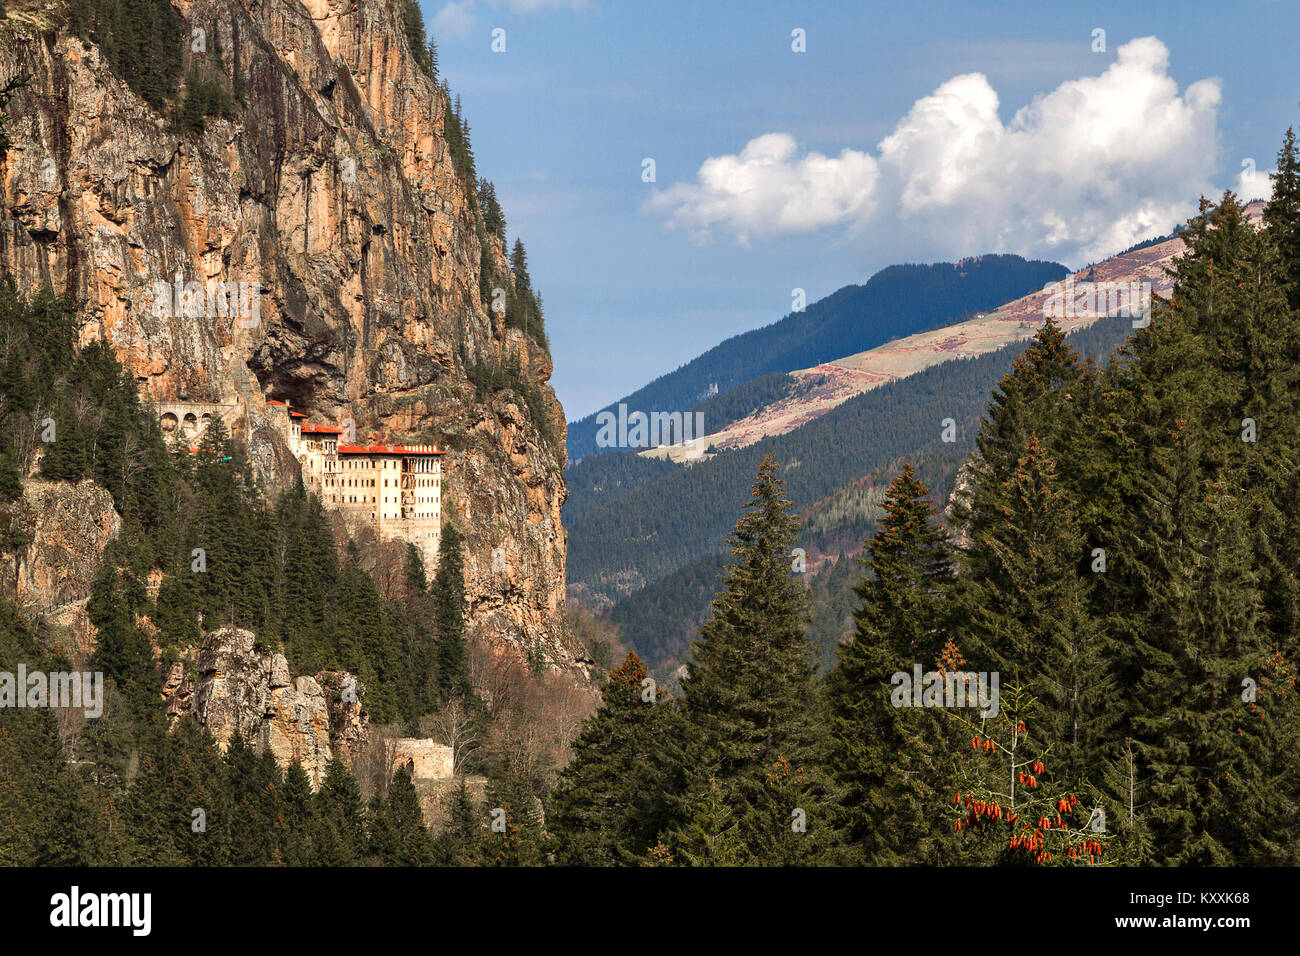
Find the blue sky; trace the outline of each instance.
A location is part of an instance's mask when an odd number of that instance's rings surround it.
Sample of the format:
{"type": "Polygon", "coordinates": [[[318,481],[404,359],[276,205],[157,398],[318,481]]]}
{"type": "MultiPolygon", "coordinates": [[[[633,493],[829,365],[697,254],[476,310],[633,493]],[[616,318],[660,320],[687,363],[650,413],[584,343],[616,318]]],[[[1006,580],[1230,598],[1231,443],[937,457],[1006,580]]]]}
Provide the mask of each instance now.
{"type": "Polygon", "coordinates": [[[1051,5],[916,2],[881,11],[877,4],[570,0],[421,0],[426,23],[438,42],[441,71],[463,100],[480,174],[495,181],[511,234],[525,239],[534,286],[542,292],[556,369],[551,382],[572,421],[687,361],[728,336],[773,322],[790,311],[793,288],[805,289],[809,303],[892,262],[944,260],[988,252],[1015,252],[1080,265],[1170,227],[1189,213],[1199,191],[1238,187],[1244,159],[1254,159],[1258,184],[1273,164],[1283,129],[1300,119],[1300,72],[1293,52],[1300,21],[1295,4],[1276,2],[1051,5]],[[505,53],[492,52],[493,29],[505,29],[505,53]],[[806,53],[792,51],[794,29],[804,30],[806,53]],[[642,182],[645,158],[655,161],[655,183],[642,182]]]}

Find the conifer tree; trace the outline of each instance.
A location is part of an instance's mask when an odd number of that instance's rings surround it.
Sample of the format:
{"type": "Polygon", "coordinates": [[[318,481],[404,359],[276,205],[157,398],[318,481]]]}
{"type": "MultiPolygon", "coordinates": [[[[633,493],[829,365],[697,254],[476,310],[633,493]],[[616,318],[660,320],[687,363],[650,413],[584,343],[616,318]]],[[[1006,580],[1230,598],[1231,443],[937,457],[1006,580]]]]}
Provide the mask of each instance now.
{"type": "Polygon", "coordinates": [[[105,559],[97,576],[86,611],[97,629],[96,648],[91,659],[92,666],[115,680],[121,686],[151,684],[154,676],[153,656],[147,639],[141,632],[134,619],[133,606],[121,573],[114,565],[116,550],[111,547],[105,551],[105,559]]]}
{"type": "Polygon", "coordinates": [[[828,678],[830,763],[839,784],[847,838],[869,864],[943,862],[950,839],[932,810],[943,784],[936,763],[948,753],[937,716],[923,709],[891,707],[892,674],[912,674],[914,663],[928,671],[937,666],[942,651],[945,587],[951,575],[946,534],[936,525],[929,492],[908,463],[889,487],[879,530],[867,548],[866,572],[855,590],[863,605],[854,613],[856,629],[853,639],[839,647],[839,660],[828,678]]]}
{"type": "Polygon", "coordinates": [[[429,866],[433,861],[433,842],[425,823],[409,768],[399,768],[392,777],[386,799],[379,801],[378,793],[372,804],[374,810],[371,821],[370,836],[370,849],[385,865],[404,866],[429,866]]]}
{"type": "Polygon", "coordinates": [[[541,842],[542,836],[541,821],[538,814],[538,802],[530,787],[516,775],[507,773],[491,780],[485,794],[485,805],[489,813],[489,826],[483,842],[481,860],[483,865],[503,867],[536,866],[542,862],[541,842]]]}
{"type": "MultiPolygon", "coordinates": [[[[957,496],[952,519],[972,540],[981,541],[988,523],[995,522],[1002,513],[1007,482],[1014,474],[1032,432],[1052,455],[1057,455],[1078,432],[1077,422],[1089,384],[1086,368],[1065,340],[1065,333],[1049,315],[1031,340],[1031,344],[1013,361],[1011,370],[998,384],[977,437],[978,452],[967,465],[968,486],[957,496]]],[[[972,566],[972,573],[978,576],[982,569],[972,566]]]]}
{"type": "Polygon", "coordinates": [[[691,794],[685,805],[685,822],[674,835],[674,859],[686,866],[733,866],[744,865],[753,859],[741,836],[735,812],[723,796],[721,787],[715,777],[710,777],[704,786],[691,794]]]}
{"type": "Polygon", "coordinates": [[[445,522],[441,537],[438,568],[431,586],[435,623],[438,630],[437,676],[443,700],[469,693],[468,666],[464,635],[465,591],[463,572],[463,558],[460,532],[452,522],[445,522]]]}
{"type": "Polygon", "coordinates": [[[955,608],[959,633],[955,643],[979,665],[976,669],[997,671],[1001,682],[1017,680],[1043,704],[1040,732],[1056,748],[1058,771],[1067,787],[1078,787],[1104,759],[1098,748],[1114,720],[1113,679],[1108,669],[1107,638],[1092,611],[1087,594],[1091,582],[1083,578],[1078,565],[1087,543],[1079,527],[1076,505],[1060,480],[1056,463],[1032,433],[1013,473],[1005,483],[996,514],[980,519],[983,529],[962,556],[970,571],[963,579],[955,608]]]}
{"type": "Polygon", "coordinates": [[[284,827],[281,851],[285,864],[289,866],[310,866],[316,863],[314,840],[316,834],[315,817],[315,802],[308,777],[300,762],[294,759],[285,772],[282,813],[284,827]]]}
{"type": "Polygon", "coordinates": [[[232,820],[238,820],[240,824],[232,828],[231,866],[263,866],[272,863],[279,854],[279,845],[282,828],[279,821],[278,792],[283,783],[272,757],[269,765],[252,749],[244,743],[241,735],[236,732],[231,735],[225,758],[227,791],[230,795],[232,820]]]}
{"type": "Polygon", "coordinates": [[[632,865],[643,858],[669,820],[665,797],[670,788],[657,755],[662,752],[665,734],[671,731],[672,718],[667,712],[671,704],[648,680],[648,670],[631,650],[622,664],[611,672],[602,692],[602,705],[584,724],[582,732],[573,746],[574,757],[562,772],[547,824],[555,838],[555,859],[565,865],[632,865]]]}
{"type": "Polygon", "coordinates": [[[480,862],[485,839],[484,814],[474,799],[463,775],[452,794],[446,825],[443,830],[434,840],[434,859],[437,864],[447,866],[477,866],[480,862]]]}
{"type": "Polygon", "coordinates": [[[316,820],[314,845],[317,864],[323,866],[354,866],[360,863],[366,849],[365,820],[358,783],[337,755],[329,761],[316,798],[316,820]]]}
{"type": "Polygon", "coordinates": [[[436,82],[438,78],[439,66],[437,45],[434,37],[430,36],[427,43],[428,65],[431,78],[436,82]]]}
{"type": "Polygon", "coordinates": [[[1145,807],[1155,862],[1184,865],[1276,860],[1277,846],[1259,838],[1268,828],[1273,762],[1256,740],[1241,682],[1261,673],[1269,654],[1269,590],[1277,593],[1258,531],[1260,504],[1249,484],[1253,453],[1243,447],[1242,403],[1248,393],[1242,339],[1258,334],[1272,307],[1257,311],[1241,294],[1266,279],[1266,272],[1245,267],[1257,238],[1231,192],[1217,206],[1206,202],[1183,234],[1189,252],[1175,262],[1176,289],[1171,301],[1157,312],[1150,327],[1137,331],[1115,376],[1115,400],[1125,426],[1115,441],[1125,475],[1123,529],[1117,546],[1124,559],[1114,584],[1124,612],[1113,619],[1126,687],[1128,720],[1141,788],[1134,802],[1145,807]]]}
{"type": "Polygon", "coordinates": [[[1276,170],[1272,175],[1272,193],[1270,201],[1264,212],[1264,221],[1269,234],[1281,257],[1283,277],[1287,287],[1290,305],[1293,310],[1300,310],[1300,152],[1297,147],[1293,126],[1287,130],[1278,153],[1276,170]]]}
{"type": "Polygon", "coordinates": [[[693,646],[694,662],[683,684],[688,740],[683,768],[687,775],[686,803],[698,803],[712,778],[752,850],[759,835],[787,823],[755,809],[765,787],[767,770],[781,758],[808,778],[798,808],[805,810],[809,828],[830,828],[829,809],[825,806],[819,702],[813,675],[811,649],[804,637],[809,602],[805,589],[791,574],[791,552],[797,525],[772,458],[762,462],[745,512],[730,537],[730,548],[737,562],[727,566],[726,589],[713,603],[712,615],[693,646]]]}

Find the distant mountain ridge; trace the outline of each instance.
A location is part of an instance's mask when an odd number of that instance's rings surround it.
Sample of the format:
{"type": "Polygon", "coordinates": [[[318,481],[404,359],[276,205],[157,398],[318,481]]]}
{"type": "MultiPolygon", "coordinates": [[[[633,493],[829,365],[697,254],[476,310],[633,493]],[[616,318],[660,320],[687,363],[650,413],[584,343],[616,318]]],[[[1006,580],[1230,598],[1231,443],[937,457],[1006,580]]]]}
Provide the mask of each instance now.
{"type": "MultiPolygon", "coordinates": [[[[865,284],[848,286],[768,326],[729,338],[676,370],[657,379],[602,410],[613,410],[621,401],[634,411],[687,411],[698,405],[714,385],[721,394],[764,374],[792,372],[882,345],[889,341],[950,324],[976,312],[993,308],[1064,277],[1069,271],[1060,264],[1010,255],[987,255],[950,263],[893,265],[875,273],[865,284]]],[[[597,412],[569,425],[567,445],[570,461],[605,450],[596,445],[597,412]]]]}
{"type": "MultiPolygon", "coordinates": [[[[760,375],[695,405],[711,412],[706,454],[683,463],[662,457],[664,450],[591,456],[566,470],[571,496],[564,513],[570,536],[569,597],[602,610],[652,667],[671,669],[688,658],[690,641],[715,589],[726,538],[761,456],[773,453],[805,523],[798,544],[807,549],[809,582],[820,607],[810,635],[828,662],[847,624],[856,562],[838,565],[834,557],[858,554],[863,538],[874,533],[879,493],[907,458],[941,503],[946,499],[959,466],[970,449],[993,387],[1049,311],[1055,312],[1062,298],[1077,305],[1098,289],[1145,284],[1152,298],[1170,296],[1173,285],[1167,270],[1186,247],[1175,232],[1136,245],[1068,276],[1059,276],[993,308],[968,310],[960,322],[904,336],[812,368],[760,375]],[[957,423],[957,443],[942,443],[939,424],[950,417],[957,423]]],[[[1107,309],[1082,313],[1068,304],[1057,320],[1078,352],[1103,362],[1131,332],[1132,316],[1107,309]]],[[[1250,203],[1246,215],[1258,222],[1265,204],[1250,203]]]]}
{"type": "MultiPolygon", "coordinates": [[[[1070,274],[1063,283],[1053,283],[1051,292],[1041,288],[958,323],[928,329],[811,367],[792,371],[784,390],[767,389],[771,399],[764,404],[753,403],[748,413],[727,418],[706,418],[708,433],[697,447],[644,452],[684,460],[697,456],[704,448],[733,449],[800,428],[854,396],[947,361],[989,353],[1031,336],[1049,310],[1055,309],[1057,323],[1068,333],[1087,327],[1107,313],[1112,291],[1144,285],[1149,296],[1168,297],[1174,284],[1166,269],[1185,246],[1175,234],[1151,239],[1070,274]],[[1103,289],[1101,311],[1092,308],[1093,290],[1103,289]],[[1072,293],[1089,308],[1076,309],[1072,293]]],[[[1262,202],[1248,205],[1248,214],[1257,221],[1262,214],[1262,202]]],[[[729,396],[725,391],[710,402],[726,403],[729,396]]]]}

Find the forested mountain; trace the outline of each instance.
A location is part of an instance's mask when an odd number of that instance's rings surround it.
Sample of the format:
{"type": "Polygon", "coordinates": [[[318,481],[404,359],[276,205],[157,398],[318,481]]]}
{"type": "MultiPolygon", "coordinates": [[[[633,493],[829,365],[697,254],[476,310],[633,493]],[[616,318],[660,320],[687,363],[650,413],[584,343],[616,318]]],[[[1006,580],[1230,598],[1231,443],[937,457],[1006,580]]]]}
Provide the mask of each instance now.
{"type": "MultiPolygon", "coordinates": [[[[357,921],[366,873],[286,880],[223,911],[173,905],[175,887],[209,900],[171,867],[718,866],[1297,867],[1300,851],[1300,148],[1286,132],[1267,210],[1203,198],[1147,324],[1119,314],[1075,330],[1028,306],[1005,325],[1028,340],[931,365],[848,399],[796,428],[683,465],[624,453],[588,455],[568,469],[575,497],[565,530],[564,416],[547,384],[552,367],[541,297],[491,183],[479,176],[463,109],[447,88],[417,0],[361,0],[328,7],[207,0],[25,0],[0,26],[0,430],[0,867],[156,867],[151,873],[17,873],[15,883],[102,887],[80,928],[103,929],[166,880],[157,909],[241,945],[272,936],[244,928],[253,908],[302,931],[391,922],[412,912],[386,898],[357,921]],[[342,472],[306,468],[348,414],[361,442],[438,442],[447,470],[370,477],[376,514],[357,522],[315,493],[342,472]],[[230,312],[149,309],[152,280],[267,281],[257,323],[230,312]],[[386,512],[439,501],[436,549],[384,536],[386,512]],[[191,432],[163,404],[208,415],[191,432]]],[[[1064,273],[1052,264],[996,255],[949,265],[897,266],[765,329],[732,340],[638,393],[637,402],[731,421],[808,387],[808,364],[993,306],[1064,273]]],[[[1021,893],[923,896],[1025,949],[1077,931],[1073,902],[1012,871],[1021,893]]]]}
{"type": "Polygon", "coordinates": [[[0,559],[0,863],[121,865],[510,863],[537,860],[541,803],[566,757],[572,723],[591,709],[588,651],[575,643],[563,615],[563,413],[547,383],[552,368],[541,304],[520,238],[507,245],[505,216],[491,183],[477,175],[466,115],[444,79],[414,0],[359,0],[339,16],[318,16],[301,5],[153,0],[61,0],[0,10],[0,180],[0,559]],[[314,423],[355,427],[358,442],[434,444],[457,464],[441,477],[441,530],[436,565],[365,520],[350,522],[303,486],[285,403],[314,423]],[[404,736],[452,752],[453,788],[440,844],[429,833],[430,781],[397,774],[389,745],[404,736]],[[103,674],[102,714],[56,705],[14,706],[14,673],[103,674]],[[494,807],[510,815],[512,843],[488,843],[483,822],[494,807]],[[164,433],[162,405],[183,406],[194,425],[164,433]],[[508,542],[508,575],[492,565],[508,542]]]}
{"type": "MultiPolygon", "coordinates": [[[[783,464],[790,495],[797,502],[815,502],[891,460],[951,444],[969,449],[989,390],[1023,347],[1018,345],[975,358],[954,360],[853,398],[805,427],[691,465],[656,474],[657,469],[621,463],[625,455],[602,456],[586,467],[593,487],[608,458],[611,470],[627,475],[606,504],[588,510],[570,523],[569,581],[611,597],[638,581],[652,581],[715,550],[733,514],[743,503],[748,476],[768,454],[783,464]],[[944,421],[950,418],[956,423],[955,443],[944,442],[944,421]]],[[[1132,326],[1128,318],[1112,317],[1079,332],[1079,349],[1105,358],[1132,326]]]]}
{"type": "MultiPolygon", "coordinates": [[[[49,623],[17,613],[10,592],[0,601],[0,674],[94,670],[106,678],[101,714],[86,720],[74,709],[0,705],[0,863],[14,865],[463,865],[537,862],[542,830],[533,808],[548,789],[559,749],[548,757],[532,744],[520,752],[518,732],[540,742],[542,683],[522,665],[495,662],[493,706],[480,697],[482,653],[467,644],[461,537],[454,523],[445,524],[436,574],[425,568],[417,547],[368,537],[341,539],[342,526],[299,484],[268,501],[240,449],[216,420],[195,448],[165,442],[156,420],[139,400],[134,382],[101,341],[78,347],[73,304],[44,291],[27,301],[5,282],[0,291],[0,520],[7,531],[0,552],[9,567],[22,568],[22,556],[55,543],[32,540],[24,500],[25,486],[105,489],[121,529],[107,544],[85,609],[96,638],[92,654],[68,656],[54,645],[49,623]],[[392,735],[413,735],[451,715],[458,734],[472,742],[456,752],[462,782],[451,802],[449,824],[436,839],[429,831],[410,774],[364,752],[332,757],[317,788],[298,761],[282,766],[270,749],[247,749],[239,732],[224,747],[191,715],[173,721],[164,708],[164,678],[175,663],[189,669],[203,633],[231,627],[251,629],[262,646],[282,648],[290,673],[350,672],[366,717],[392,735]],[[508,851],[490,840],[479,823],[493,806],[507,809],[518,829],[508,851]],[[193,806],[202,808],[213,839],[183,839],[191,830],[193,806]],[[487,775],[474,794],[466,790],[464,775],[487,775]],[[41,421],[48,440],[29,440],[41,421]]],[[[546,695],[564,694],[565,684],[547,684],[546,695]]]]}
{"type": "MultiPolygon", "coordinates": [[[[622,399],[632,411],[684,411],[695,407],[715,385],[719,395],[761,376],[793,371],[880,345],[890,340],[953,322],[966,315],[996,306],[1063,277],[1067,270],[1059,264],[1026,260],[1014,255],[987,255],[955,263],[893,265],[875,274],[864,285],[850,285],[766,327],[729,338],[673,372],[659,378],[622,399]]],[[[595,413],[569,425],[568,451],[571,461],[603,450],[596,447],[595,413]]]]}
{"type": "MultiPolygon", "coordinates": [[[[809,637],[830,653],[848,628],[846,585],[832,589],[820,576],[823,559],[856,554],[873,532],[884,490],[909,457],[922,480],[944,499],[972,441],[973,409],[1026,342],[1020,336],[1041,322],[1051,299],[1038,289],[967,321],[901,339],[815,369],[761,376],[699,404],[709,417],[710,444],[705,459],[677,458],[692,474],[676,476],[664,461],[626,451],[588,457],[568,469],[572,493],[565,512],[571,532],[570,596],[601,610],[618,602],[610,617],[653,670],[680,659],[693,625],[701,620],[712,592],[699,570],[716,562],[708,550],[690,551],[689,529],[679,535],[663,505],[667,497],[683,501],[707,523],[726,512],[718,504],[728,492],[738,496],[744,468],[730,471],[729,457],[751,445],[749,468],[768,448],[800,467],[786,479],[810,497],[798,497],[803,526],[798,544],[811,555],[808,582],[825,593],[809,637]],[[943,441],[938,424],[916,427],[903,443],[890,445],[873,419],[887,420],[895,431],[912,426],[891,408],[919,409],[934,395],[951,393],[956,400],[951,441],[943,441]],[[863,452],[858,468],[826,469],[824,446],[863,452]],[[802,474],[832,477],[843,484],[803,484],[802,474]],[[592,562],[586,544],[595,539],[607,553],[592,562]],[[678,556],[665,561],[655,542],[678,548],[678,556]],[[621,533],[611,536],[603,521],[617,521],[621,533]],[[833,383],[819,382],[821,370],[839,377],[833,383]],[[970,374],[976,377],[975,390],[963,390],[970,374]],[[957,360],[967,367],[935,370],[957,360]],[[867,401],[869,393],[881,390],[888,394],[867,401]],[[728,432],[726,424],[744,418],[744,422],[728,432]],[[623,553],[639,556],[620,565],[623,553]],[[822,436],[813,448],[807,436],[822,436]],[[718,482],[710,497],[707,482],[718,482]],[[649,572],[636,563],[647,559],[649,572]]],[[[1149,240],[1081,270],[1072,278],[1084,290],[1097,281],[1128,289],[1134,283],[1149,283],[1152,295],[1167,294],[1173,285],[1166,268],[1184,249],[1176,234],[1149,240]]],[[[1072,345],[1104,361],[1129,330],[1129,320],[1119,315],[1097,322],[1097,313],[1081,312],[1063,317],[1072,345]]],[[[1257,222],[1262,206],[1253,203],[1248,213],[1257,222]]],[[[707,550],[702,534],[693,540],[707,550]]]]}
{"type": "MultiPolygon", "coordinates": [[[[857,555],[863,541],[875,533],[883,491],[909,458],[942,509],[961,463],[974,445],[974,436],[986,393],[1026,347],[1020,344],[977,359],[952,361],[853,400],[834,413],[782,438],[806,435],[797,443],[773,439],[743,450],[751,455],[772,454],[789,463],[787,485],[805,490],[808,497],[796,500],[803,523],[795,543],[812,555],[857,555]],[[903,408],[927,408],[928,398],[938,395],[962,398],[952,415],[960,423],[953,444],[942,441],[940,419],[909,422],[897,412],[903,408]],[[896,423],[886,435],[866,424],[883,419],[896,423]],[[817,452],[834,444],[836,458],[827,461],[817,452]],[[883,404],[857,407],[876,394],[883,404]]],[[[610,505],[592,510],[570,530],[574,574],[589,534],[604,544],[606,557],[595,560],[601,573],[574,590],[580,596],[613,596],[635,578],[635,560],[659,561],[671,551],[656,551],[658,507],[668,500],[682,501],[703,522],[726,522],[722,507],[708,504],[718,496],[709,483],[734,479],[738,451],[726,453],[677,473],[668,472],[631,493],[612,488],[610,505]],[[589,530],[588,522],[629,518],[631,509],[647,507],[643,536],[613,539],[589,530]],[[678,482],[691,473],[704,478],[700,484],[678,482]]],[[[607,617],[620,628],[621,639],[655,669],[683,662],[691,639],[719,585],[720,555],[706,551],[631,593],[617,598],[607,617]]],[[[808,632],[827,667],[848,624],[849,594],[857,576],[825,576],[814,562],[807,579],[819,602],[808,632]]],[[[1073,334],[1068,340],[1081,354],[1106,359],[1130,332],[1130,320],[1114,316],[1073,334]]],[[[636,456],[610,455],[582,462],[589,473],[636,456]]],[[[702,534],[690,540],[707,549],[707,538],[702,534]]],[[[684,530],[671,524],[670,542],[684,530]]]]}
{"type": "Polygon", "coordinates": [[[1300,553],[1300,157],[1288,132],[1264,228],[1256,228],[1231,192],[1202,206],[1184,233],[1188,252],[1175,262],[1176,289],[1107,365],[1085,361],[1050,319],[1012,363],[970,425],[976,449],[945,530],[926,482],[906,463],[889,485],[856,587],[851,633],[823,682],[816,678],[806,624],[815,602],[790,564],[799,529],[787,488],[803,479],[804,461],[763,457],[725,545],[729,556],[678,695],[648,696],[645,664],[633,653],[611,676],[603,706],[585,728],[555,796],[557,835],[571,861],[666,865],[804,864],[1090,866],[1296,865],[1300,860],[1300,686],[1300,553]]]}

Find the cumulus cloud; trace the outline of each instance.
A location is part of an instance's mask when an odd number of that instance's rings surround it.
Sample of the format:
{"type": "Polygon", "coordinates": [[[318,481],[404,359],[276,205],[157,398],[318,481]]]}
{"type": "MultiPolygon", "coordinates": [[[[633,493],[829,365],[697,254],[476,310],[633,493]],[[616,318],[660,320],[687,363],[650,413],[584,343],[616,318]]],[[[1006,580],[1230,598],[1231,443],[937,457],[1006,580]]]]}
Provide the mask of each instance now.
{"type": "Polygon", "coordinates": [[[1197,196],[1214,192],[1209,180],[1216,161],[1220,81],[1205,78],[1182,91],[1168,74],[1169,52],[1157,38],[1147,36],[1120,46],[1116,60],[1101,75],[1068,81],[1018,110],[1007,124],[999,118],[999,96],[982,73],[956,76],[914,104],[872,155],[846,148],[835,160],[813,152],[800,156],[793,137],[773,132],[753,140],[738,154],[707,159],[694,182],[674,184],[649,200],[649,209],[699,239],[726,232],[741,241],[841,225],[882,237],[924,239],[926,247],[950,256],[997,250],[1050,256],[1070,262],[1099,258],[1170,227],[1194,209],[1197,196]]]}
{"type": "Polygon", "coordinates": [[[659,208],[669,210],[674,222],[687,226],[699,238],[705,238],[711,226],[723,224],[744,243],[751,237],[808,231],[869,215],[878,171],[877,162],[869,155],[846,148],[836,159],[813,152],[796,159],[797,146],[793,136],[773,132],[750,141],[738,156],[711,157],[702,164],[696,184],[675,184],[651,201],[659,208]]]}

